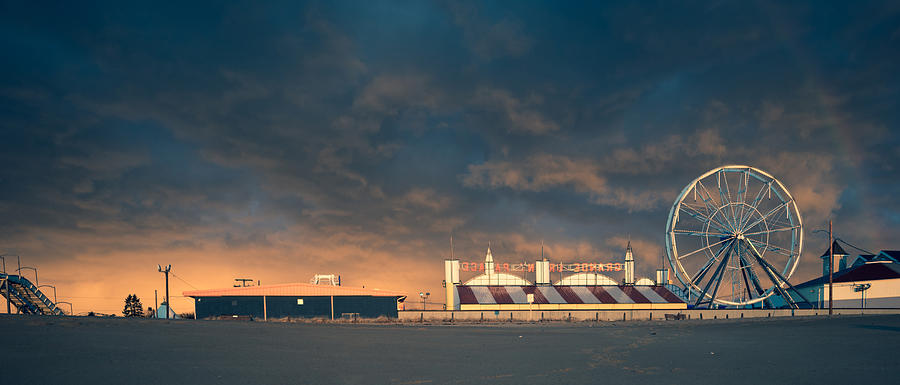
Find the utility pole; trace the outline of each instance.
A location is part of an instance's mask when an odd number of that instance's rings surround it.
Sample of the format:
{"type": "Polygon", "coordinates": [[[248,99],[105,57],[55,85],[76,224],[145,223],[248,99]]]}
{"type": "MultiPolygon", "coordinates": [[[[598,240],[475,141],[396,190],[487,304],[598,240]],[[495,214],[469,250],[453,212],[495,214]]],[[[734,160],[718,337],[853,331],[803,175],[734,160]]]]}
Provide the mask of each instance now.
{"type": "MultiPolygon", "coordinates": [[[[169,295],[169,289],[168,276],[171,269],[171,263],[163,269],[159,264],[158,267],[158,271],[165,274],[165,278],[166,292],[165,299],[167,308],[166,309],[166,319],[169,319],[169,311],[171,308],[171,301],[169,295]]],[[[158,310],[157,313],[158,315],[158,310]]]]}
{"type": "Polygon", "coordinates": [[[833,270],[834,272],[833,264],[834,266],[833,233],[832,222],[833,221],[829,220],[829,316],[833,315],[833,270]]]}
{"type": "Polygon", "coordinates": [[[158,318],[158,297],[157,290],[154,290],[154,313],[155,313],[153,318],[158,318]]]}

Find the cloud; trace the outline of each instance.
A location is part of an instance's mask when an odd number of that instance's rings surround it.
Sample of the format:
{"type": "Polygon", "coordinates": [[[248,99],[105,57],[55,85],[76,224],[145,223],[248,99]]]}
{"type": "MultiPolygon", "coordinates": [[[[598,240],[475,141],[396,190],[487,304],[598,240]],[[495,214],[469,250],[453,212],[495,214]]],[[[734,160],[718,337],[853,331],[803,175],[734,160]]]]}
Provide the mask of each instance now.
{"type": "Polygon", "coordinates": [[[520,56],[528,52],[532,46],[532,40],[525,31],[523,23],[516,19],[507,17],[493,22],[484,17],[475,3],[450,2],[448,6],[455,22],[462,29],[464,37],[472,51],[482,59],[490,60],[505,56],[520,56]]]}
{"type": "Polygon", "coordinates": [[[577,158],[555,154],[536,154],[520,160],[493,160],[478,164],[469,165],[467,174],[462,176],[463,183],[470,187],[482,187],[491,189],[508,188],[517,191],[543,192],[556,188],[569,188],[578,193],[587,195],[592,203],[640,211],[652,210],[667,202],[677,191],[671,187],[658,187],[651,189],[634,184],[648,180],[634,180],[632,176],[643,175],[656,176],[688,159],[699,159],[712,165],[726,153],[726,145],[716,129],[702,129],[689,136],[673,135],[645,144],[640,148],[617,148],[609,155],[596,159],[587,157],[577,158]]]}
{"type": "Polygon", "coordinates": [[[628,191],[624,189],[610,186],[600,163],[585,159],[574,159],[557,155],[541,154],[529,158],[521,162],[499,161],[490,161],[482,164],[470,165],[467,174],[461,179],[465,185],[471,187],[484,187],[492,189],[506,187],[514,190],[539,192],[558,187],[569,187],[578,193],[587,194],[594,203],[636,210],[651,209],[661,202],[663,196],[651,191],[628,191]]]}
{"type": "Polygon", "coordinates": [[[508,130],[514,132],[522,132],[540,135],[550,133],[559,130],[559,125],[534,109],[543,102],[541,97],[534,95],[527,101],[523,101],[513,96],[506,90],[486,88],[482,88],[476,91],[473,101],[474,108],[487,108],[501,113],[507,124],[508,130]]]}
{"type": "Polygon", "coordinates": [[[409,74],[397,75],[389,75],[385,74],[376,77],[362,89],[354,102],[354,107],[366,111],[373,111],[388,114],[397,114],[401,109],[417,107],[431,109],[438,107],[442,96],[440,91],[429,84],[429,80],[426,76],[409,74]]]}
{"type": "Polygon", "coordinates": [[[451,205],[451,198],[446,196],[440,196],[432,189],[427,189],[417,188],[410,191],[401,199],[401,203],[416,208],[425,208],[437,212],[446,210],[451,205]]]}

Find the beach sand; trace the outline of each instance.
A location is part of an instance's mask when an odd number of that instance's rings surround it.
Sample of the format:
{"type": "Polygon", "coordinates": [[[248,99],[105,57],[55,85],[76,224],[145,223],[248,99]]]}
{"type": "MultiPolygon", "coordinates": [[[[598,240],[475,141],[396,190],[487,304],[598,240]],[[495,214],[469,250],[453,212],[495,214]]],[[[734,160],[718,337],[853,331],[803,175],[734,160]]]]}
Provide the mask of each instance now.
{"type": "Polygon", "coordinates": [[[600,384],[715,384],[830,384],[897,383],[900,364],[896,354],[900,343],[900,316],[869,316],[811,317],[735,320],[463,325],[375,324],[317,324],[105,318],[12,316],[0,315],[0,384],[459,384],[600,384]]]}

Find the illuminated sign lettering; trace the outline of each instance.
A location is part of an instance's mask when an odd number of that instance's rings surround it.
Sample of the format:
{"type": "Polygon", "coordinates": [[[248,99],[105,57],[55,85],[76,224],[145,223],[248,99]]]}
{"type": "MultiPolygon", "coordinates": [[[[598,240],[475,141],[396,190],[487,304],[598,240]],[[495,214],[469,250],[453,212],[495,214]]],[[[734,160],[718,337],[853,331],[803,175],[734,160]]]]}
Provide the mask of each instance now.
{"type": "MultiPolygon", "coordinates": [[[[556,263],[550,265],[550,272],[599,272],[620,271],[624,270],[624,263],[556,263]]],[[[528,263],[530,264],[522,263],[514,264],[504,263],[497,263],[494,267],[495,272],[535,272],[535,263],[528,263]]],[[[482,262],[460,262],[460,270],[467,272],[485,272],[485,264],[482,262]]]]}

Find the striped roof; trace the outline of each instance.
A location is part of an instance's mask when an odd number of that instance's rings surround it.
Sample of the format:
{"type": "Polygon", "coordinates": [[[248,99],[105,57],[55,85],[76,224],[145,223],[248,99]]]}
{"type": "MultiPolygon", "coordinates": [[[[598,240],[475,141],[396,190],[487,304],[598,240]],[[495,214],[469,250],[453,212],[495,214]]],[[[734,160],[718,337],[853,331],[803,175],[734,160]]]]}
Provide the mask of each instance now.
{"type": "Polygon", "coordinates": [[[290,283],[286,284],[243,287],[237,287],[217,289],[186,291],[182,295],[189,297],[248,296],[372,296],[395,297],[402,297],[408,295],[404,292],[387,290],[326,285],[318,285],[307,283],[290,283]]]}
{"type": "Polygon", "coordinates": [[[464,286],[456,286],[460,304],[527,304],[527,294],[534,294],[534,304],[623,304],[646,303],[684,303],[680,298],[664,287],[660,286],[616,286],[612,285],[604,286],[464,286]]]}

